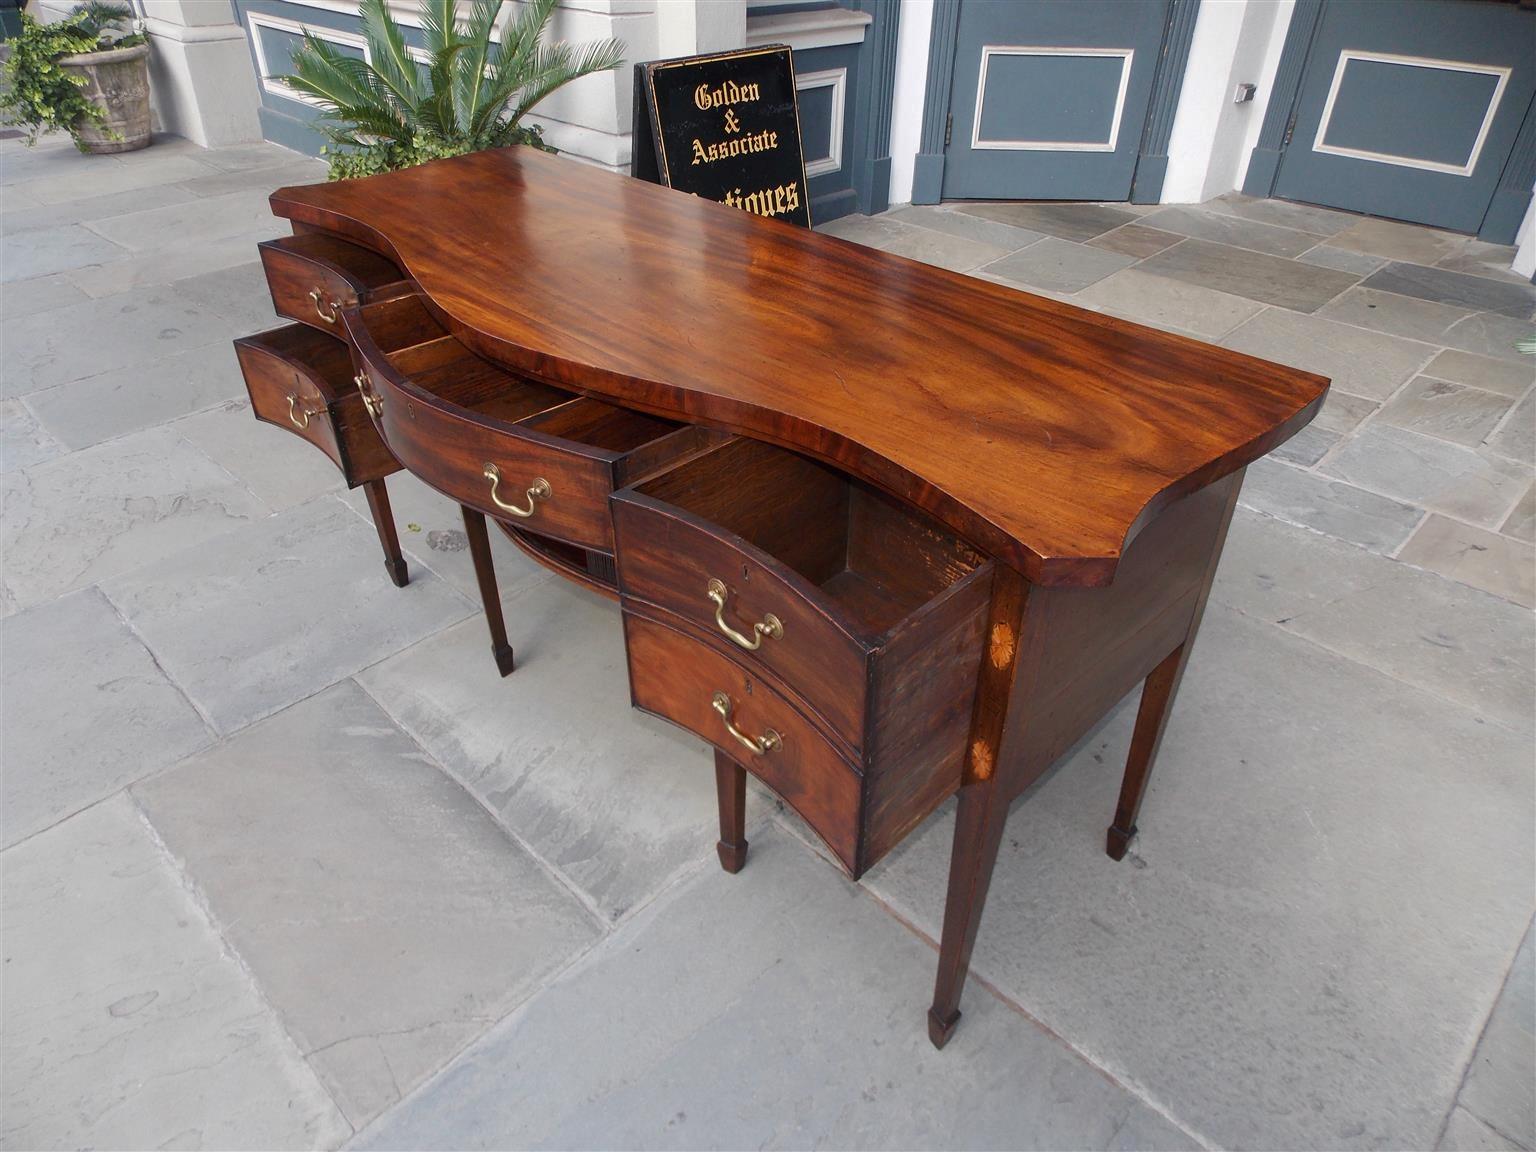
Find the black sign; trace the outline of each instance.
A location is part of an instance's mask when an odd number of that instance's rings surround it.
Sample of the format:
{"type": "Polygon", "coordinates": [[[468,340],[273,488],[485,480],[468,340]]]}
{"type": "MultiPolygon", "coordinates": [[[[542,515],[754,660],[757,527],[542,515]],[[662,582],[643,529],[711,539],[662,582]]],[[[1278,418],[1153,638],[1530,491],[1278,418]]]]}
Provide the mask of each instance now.
{"type": "Polygon", "coordinates": [[[636,65],[635,120],[632,175],[739,208],[810,227],[810,215],[799,129],[797,100],[790,48],[770,46],[728,53],[636,65]]]}

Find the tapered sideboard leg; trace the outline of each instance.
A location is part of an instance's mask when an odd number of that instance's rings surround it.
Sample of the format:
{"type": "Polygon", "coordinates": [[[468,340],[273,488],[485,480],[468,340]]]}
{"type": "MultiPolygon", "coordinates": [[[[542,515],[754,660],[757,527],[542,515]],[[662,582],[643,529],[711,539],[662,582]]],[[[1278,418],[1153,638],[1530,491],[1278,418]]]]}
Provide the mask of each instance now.
{"type": "Polygon", "coordinates": [[[501,676],[508,676],[515,668],[514,652],[508,641],[492,557],[485,516],[477,510],[461,505],[461,511],[486,620],[490,634],[493,655],[501,676]]]}
{"type": "Polygon", "coordinates": [[[1136,820],[1184,669],[1191,646],[1187,641],[1158,665],[1145,681],[1121,790],[1113,823],[1107,832],[1107,853],[1116,861],[1123,859],[1137,831],[1136,820]]]}
{"type": "Polygon", "coordinates": [[[407,586],[409,579],[407,567],[402,556],[384,479],[380,478],[363,484],[364,490],[384,555],[385,567],[393,583],[398,587],[407,586]]]}
{"type": "Polygon", "coordinates": [[[1008,805],[995,778],[965,786],[959,794],[940,955],[934,1000],[928,1015],[929,1037],[936,1048],[943,1048],[960,1020],[959,1003],[1007,817],[1008,805]]]}
{"type": "Polygon", "coordinates": [[[1028,666],[1026,677],[1033,674],[1034,656],[1025,654],[1024,627],[1029,588],[1017,573],[999,566],[996,572],[958,805],[934,999],[928,1015],[929,1037],[936,1048],[943,1048],[960,1020],[959,1002],[1012,798],[1014,758],[1010,755],[1009,712],[1021,666],[1028,666]]]}
{"type": "Polygon", "coordinates": [[[1137,832],[1136,820],[1181,681],[1198,633],[1243,481],[1245,469],[1224,480],[1229,489],[1225,506],[1211,542],[1204,577],[1183,643],[1159,663],[1145,680],[1124,777],[1114,820],[1107,832],[1106,852],[1114,860],[1122,860],[1137,832]]]}
{"type": "Polygon", "coordinates": [[[746,770],[717,749],[714,757],[719,807],[720,833],[717,849],[722,868],[729,873],[737,873],[744,867],[747,857],[748,843],[745,837],[745,816],[746,770]]]}

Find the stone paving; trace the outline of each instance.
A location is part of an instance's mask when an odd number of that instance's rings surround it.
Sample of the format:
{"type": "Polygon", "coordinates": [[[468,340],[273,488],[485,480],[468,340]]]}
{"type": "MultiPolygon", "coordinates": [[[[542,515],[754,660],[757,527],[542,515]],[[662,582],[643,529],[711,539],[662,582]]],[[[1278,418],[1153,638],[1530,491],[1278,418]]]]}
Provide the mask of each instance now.
{"type": "Polygon", "coordinates": [[[1336,391],[1315,427],[1252,470],[1130,858],[1116,866],[1102,852],[1135,702],[1125,702],[1014,810],[954,1042],[937,1054],[924,1030],[953,819],[945,807],[858,886],[846,882],[792,817],[754,790],[749,867],[730,878],[715,864],[711,761],[696,741],[630,710],[616,608],[495,545],[519,672],[502,681],[491,666],[456,508],[405,475],[389,480],[413,582],[389,585],[363,503],[312,448],[252,419],[228,341],[274,323],[253,245],[283,230],[264,208],[273,187],[321,178],[320,165],[266,144],[208,151],[169,137],[142,154],[83,159],[66,144],[0,142],[3,771],[3,1147],[555,1147],[1536,1148],[1536,985],[1530,930],[1536,887],[1532,569],[1533,371],[1511,345],[1531,328],[1532,288],[1506,272],[1509,252],[1445,233],[1234,195],[1199,207],[1001,204],[906,208],[826,230],[893,251],[1332,375],[1336,391]]]}

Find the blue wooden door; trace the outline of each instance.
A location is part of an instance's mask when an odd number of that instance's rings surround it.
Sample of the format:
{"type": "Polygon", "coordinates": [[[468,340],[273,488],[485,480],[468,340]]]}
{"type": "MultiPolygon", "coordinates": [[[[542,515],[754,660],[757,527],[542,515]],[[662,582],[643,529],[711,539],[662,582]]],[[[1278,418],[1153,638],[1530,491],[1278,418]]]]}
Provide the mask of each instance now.
{"type": "Polygon", "coordinates": [[[948,198],[1128,200],[1169,8],[1168,0],[961,0],[944,164],[943,195],[948,198]]]}
{"type": "Polygon", "coordinates": [[[1320,17],[1274,188],[1277,196],[1469,232],[1478,231],[1536,92],[1536,10],[1480,0],[1347,0],[1327,4],[1320,17]]]}

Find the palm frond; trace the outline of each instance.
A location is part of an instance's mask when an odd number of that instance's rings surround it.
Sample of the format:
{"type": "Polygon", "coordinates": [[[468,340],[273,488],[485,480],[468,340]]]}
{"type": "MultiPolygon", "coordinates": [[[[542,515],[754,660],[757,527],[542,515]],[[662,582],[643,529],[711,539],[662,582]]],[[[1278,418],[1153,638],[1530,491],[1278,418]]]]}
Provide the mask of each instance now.
{"type": "Polygon", "coordinates": [[[411,123],[416,120],[416,107],[421,97],[421,83],[416,64],[407,49],[402,30],[389,12],[386,0],[361,0],[360,9],[363,30],[369,49],[371,67],[382,83],[393,95],[402,115],[411,123]]]}
{"type": "Polygon", "coordinates": [[[453,101],[456,128],[461,134],[473,136],[473,126],[479,118],[488,87],[487,70],[491,54],[492,36],[496,20],[503,6],[502,0],[475,0],[465,32],[465,50],[458,59],[453,79],[453,101]]]}
{"type": "Polygon", "coordinates": [[[541,46],[535,54],[532,68],[516,95],[516,105],[511,117],[514,125],[532,108],[557,89],[581,77],[615,68],[622,63],[624,46],[616,41],[610,40],[591,43],[576,51],[564,43],[541,46]]]}

